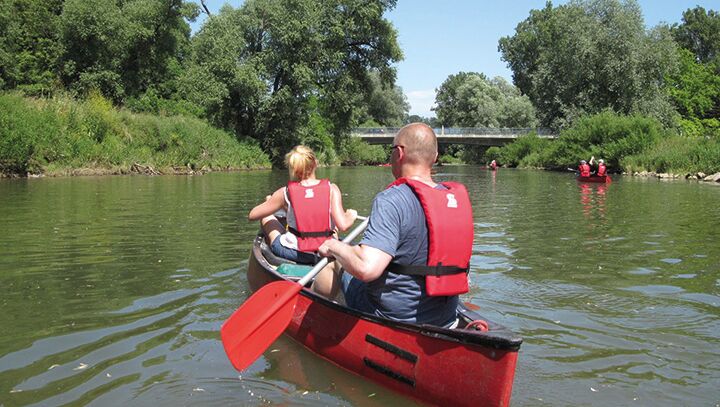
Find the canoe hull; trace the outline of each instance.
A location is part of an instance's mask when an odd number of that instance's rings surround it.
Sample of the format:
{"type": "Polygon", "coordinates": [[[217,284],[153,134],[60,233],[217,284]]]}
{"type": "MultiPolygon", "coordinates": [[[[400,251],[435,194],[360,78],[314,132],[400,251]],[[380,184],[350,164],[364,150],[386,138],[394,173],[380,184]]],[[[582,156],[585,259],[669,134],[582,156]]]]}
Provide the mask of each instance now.
{"type": "Polygon", "coordinates": [[[591,175],[593,176],[586,177],[578,176],[577,179],[578,182],[582,182],[601,183],[611,183],[612,181],[611,177],[609,176],[601,176],[591,175]]]}
{"type": "MultiPolygon", "coordinates": [[[[498,338],[471,330],[454,330],[394,322],[357,312],[327,300],[307,289],[302,289],[292,319],[285,333],[316,354],[348,370],[422,402],[438,405],[467,406],[509,406],[518,352],[522,339],[508,332],[498,338]],[[457,332],[469,332],[463,336],[457,332]]],[[[282,278],[265,260],[256,244],[248,266],[248,280],[252,289],[257,290],[265,284],[282,278]]],[[[507,330],[502,326],[490,323],[491,329],[507,330]]]]}

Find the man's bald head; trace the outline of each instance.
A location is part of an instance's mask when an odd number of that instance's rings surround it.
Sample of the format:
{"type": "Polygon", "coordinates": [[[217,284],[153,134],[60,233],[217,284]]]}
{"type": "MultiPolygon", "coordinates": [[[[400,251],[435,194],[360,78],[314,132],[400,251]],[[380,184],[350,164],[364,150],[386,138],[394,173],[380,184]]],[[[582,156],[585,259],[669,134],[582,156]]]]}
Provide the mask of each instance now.
{"type": "Polygon", "coordinates": [[[395,137],[394,144],[403,146],[403,151],[408,164],[432,166],[436,160],[438,151],[436,135],[431,127],[423,123],[412,123],[401,128],[395,137]]]}

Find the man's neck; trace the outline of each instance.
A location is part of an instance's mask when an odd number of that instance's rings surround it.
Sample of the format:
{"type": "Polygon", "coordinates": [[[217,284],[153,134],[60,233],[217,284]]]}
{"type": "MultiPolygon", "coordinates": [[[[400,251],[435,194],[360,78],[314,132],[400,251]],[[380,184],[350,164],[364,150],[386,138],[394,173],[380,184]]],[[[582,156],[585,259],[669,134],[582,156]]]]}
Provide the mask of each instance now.
{"type": "Polygon", "coordinates": [[[401,170],[400,177],[416,180],[424,183],[433,187],[437,184],[433,180],[431,174],[431,170],[427,168],[421,167],[414,167],[403,167],[401,170]]]}

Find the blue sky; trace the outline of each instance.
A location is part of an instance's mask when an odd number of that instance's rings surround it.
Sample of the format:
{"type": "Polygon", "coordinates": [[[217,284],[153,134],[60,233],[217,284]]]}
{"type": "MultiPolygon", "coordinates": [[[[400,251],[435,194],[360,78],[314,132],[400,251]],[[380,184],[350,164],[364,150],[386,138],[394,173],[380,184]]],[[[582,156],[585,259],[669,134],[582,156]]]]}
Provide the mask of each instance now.
{"type": "MultiPolygon", "coordinates": [[[[405,59],[397,64],[397,84],[403,89],[411,106],[410,113],[425,116],[435,116],[431,109],[434,102],[435,91],[449,75],[464,71],[482,72],[490,77],[501,76],[511,81],[511,72],[501,59],[497,47],[499,38],[513,34],[517,24],[528,17],[530,10],[544,7],[546,0],[517,0],[507,1],[493,0],[398,0],[397,7],[386,15],[398,31],[400,45],[405,59]]],[[[682,12],[697,5],[720,12],[720,0],[639,0],[647,28],[652,27],[661,22],[675,23],[681,20],[682,12]]],[[[225,3],[239,8],[243,0],[207,0],[206,5],[215,13],[225,3]]],[[[202,22],[198,21],[193,26],[195,31],[202,22]]],[[[566,3],[566,1],[553,1],[554,5],[566,3]]]]}

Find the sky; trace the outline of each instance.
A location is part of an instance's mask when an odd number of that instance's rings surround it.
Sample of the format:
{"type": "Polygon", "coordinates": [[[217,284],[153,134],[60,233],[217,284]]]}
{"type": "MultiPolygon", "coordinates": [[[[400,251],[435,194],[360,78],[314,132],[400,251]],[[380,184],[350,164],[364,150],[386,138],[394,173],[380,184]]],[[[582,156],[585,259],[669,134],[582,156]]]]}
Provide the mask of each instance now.
{"type": "MultiPolygon", "coordinates": [[[[540,9],[545,6],[546,0],[513,0],[509,1],[493,0],[398,0],[396,8],[385,14],[398,31],[398,40],[404,54],[404,59],[395,65],[397,69],[397,85],[402,88],[411,107],[410,113],[426,117],[436,116],[431,110],[434,103],[436,89],[451,75],[463,71],[481,72],[490,77],[500,76],[512,82],[512,74],[497,49],[499,39],[504,36],[512,36],[518,23],[526,19],[532,9],[540,9]]],[[[639,0],[647,27],[651,28],[662,22],[673,24],[681,21],[683,11],[699,5],[705,8],[720,11],[720,0],[639,0]]],[[[234,7],[239,7],[243,0],[205,0],[212,13],[217,12],[223,4],[227,3],[234,7]]],[[[195,32],[202,23],[204,14],[192,26],[195,32]]],[[[568,1],[556,1],[552,5],[564,4],[568,1]]]]}

